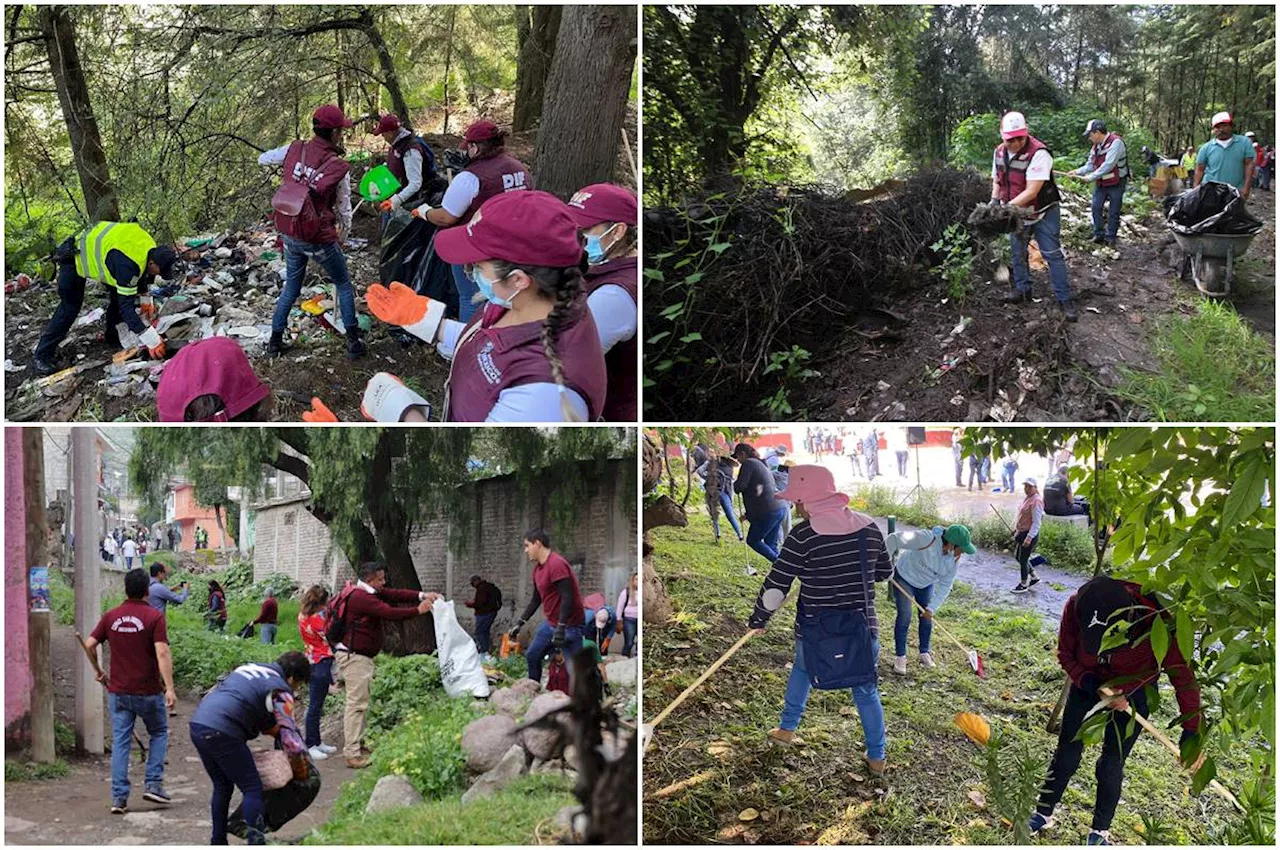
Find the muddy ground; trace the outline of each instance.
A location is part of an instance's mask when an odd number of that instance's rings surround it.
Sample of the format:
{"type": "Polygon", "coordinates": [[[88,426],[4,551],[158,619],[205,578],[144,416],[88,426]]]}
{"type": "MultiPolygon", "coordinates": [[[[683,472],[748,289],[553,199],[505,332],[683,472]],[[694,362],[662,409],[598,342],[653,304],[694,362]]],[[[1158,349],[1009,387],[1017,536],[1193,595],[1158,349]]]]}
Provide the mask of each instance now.
{"type": "MultiPolygon", "coordinates": [[[[165,785],[174,801],[167,807],[142,800],[144,772],[135,747],[130,764],[131,791],[128,814],[110,815],[110,753],[100,756],[87,755],[71,760],[71,774],[56,780],[6,783],[4,791],[4,844],[78,845],[208,844],[211,826],[209,807],[212,785],[191,742],[187,724],[199,701],[195,694],[180,695],[176,717],[171,717],[165,785]]],[[[271,836],[273,840],[294,843],[325,822],[344,783],[357,775],[338,756],[316,763],[323,779],[318,797],[308,809],[271,836]]],[[[69,724],[74,719],[74,689],[71,661],[78,653],[72,627],[55,625],[52,642],[54,669],[55,714],[69,724]]],[[[138,733],[147,740],[145,729],[139,722],[138,733]]],[[[109,713],[105,727],[110,735],[109,713]]],[[[265,737],[254,744],[260,748],[265,737]]]]}
{"type": "MultiPolygon", "coordinates": [[[[1033,257],[1034,304],[1010,306],[998,302],[1007,286],[988,279],[981,280],[961,308],[919,298],[891,305],[910,319],[900,341],[868,342],[853,334],[833,357],[814,366],[823,376],[795,408],[805,407],[813,418],[900,421],[1123,421],[1147,419],[1149,414],[1110,393],[1121,381],[1120,366],[1155,371],[1148,340],[1157,318],[1175,311],[1187,313],[1198,296],[1193,281],[1179,277],[1181,254],[1158,211],[1142,223],[1149,231],[1139,239],[1121,237],[1118,260],[1100,257],[1069,241],[1063,228],[1071,284],[1080,310],[1079,323],[1067,324],[1050,291],[1047,269],[1033,257]],[[972,323],[959,334],[952,334],[960,315],[972,317],[972,323]],[[936,375],[948,355],[960,358],[955,367],[936,375]]],[[[1275,200],[1271,192],[1255,192],[1248,204],[1252,213],[1266,223],[1239,268],[1229,303],[1259,333],[1275,343],[1275,200]]]]}

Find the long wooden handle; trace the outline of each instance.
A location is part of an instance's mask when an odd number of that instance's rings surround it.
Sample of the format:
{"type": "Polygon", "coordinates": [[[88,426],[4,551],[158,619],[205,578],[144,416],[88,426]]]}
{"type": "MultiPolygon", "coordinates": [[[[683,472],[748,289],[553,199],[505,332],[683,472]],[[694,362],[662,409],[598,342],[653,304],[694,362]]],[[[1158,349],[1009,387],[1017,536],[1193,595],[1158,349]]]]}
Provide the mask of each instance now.
{"type": "MultiPolygon", "coordinates": [[[[1139,725],[1154,737],[1180,761],[1182,749],[1146,718],[1134,710],[1131,705],[1128,712],[1135,718],[1139,725]]],[[[1229,802],[1237,809],[1243,813],[1244,809],[1232,792],[1214,778],[1207,785],[1229,802]]]]}
{"type": "MultiPolygon", "coordinates": [[[[937,620],[936,616],[932,616],[928,619],[962,650],[967,656],[969,650],[937,620]]],[[[889,581],[923,613],[926,609],[894,579],[890,577],[889,581]]]]}
{"type": "Polygon", "coordinates": [[[648,724],[652,728],[659,724],[713,674],[753,636],[753,631],[749,631],[718,659],[696,680],[677,697],[648,724]]]}
{"type": "Polygon", "coordinates": [[[77,630],[74,634],[82,649],[85,653],[95,673],[100,677],[104,675],[96,655],[87,645],[80,633],[77,630]]]}

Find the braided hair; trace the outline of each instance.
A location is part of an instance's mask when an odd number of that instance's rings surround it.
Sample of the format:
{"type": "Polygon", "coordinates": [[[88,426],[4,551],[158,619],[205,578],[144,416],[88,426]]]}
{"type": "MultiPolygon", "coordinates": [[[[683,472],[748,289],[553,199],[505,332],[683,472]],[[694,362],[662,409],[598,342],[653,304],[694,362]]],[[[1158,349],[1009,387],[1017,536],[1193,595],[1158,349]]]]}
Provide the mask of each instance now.
{"type": "Polygon", "coordinates": [[[554,306],[542,324],[541,340],[544,353],[550,365],[554,381],[560,389],[561,408],[565,421],[572,422],[583,421],[570,404],[567,396],[563,365],[555,346],[558,336],[568,322],[574,304],[581,292],[586,259],[584,254],[579,266],[564,268],[520,265],[506,261],[494,260],[493,266],[498,275],[503,277],[518,269],[524,272],[534,283],[538,291],[553,298],[554,306]]]}

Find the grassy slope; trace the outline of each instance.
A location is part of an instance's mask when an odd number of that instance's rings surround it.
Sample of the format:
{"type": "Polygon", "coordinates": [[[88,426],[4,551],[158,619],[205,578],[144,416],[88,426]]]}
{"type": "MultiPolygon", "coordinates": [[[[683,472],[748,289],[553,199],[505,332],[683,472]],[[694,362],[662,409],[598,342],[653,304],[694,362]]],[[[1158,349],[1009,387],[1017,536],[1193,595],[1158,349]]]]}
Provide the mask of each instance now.
{"type": "MultiPolygon", "coordinates": [[[[1034,614],[990,603],[959,584],[943,612],[946,627],[982,652],[991,678],[981,682],[969,670],[958,650],[935,629],[936,671],[924,671],[914,663],[915,630],[913,625],[910,676],[904,679],[888,672],[892,647],[892,604],[878,593],[882,669],[881,694],[888,724],[890,769],[886,782],[870,781],[861,762],[864,741],[847,693],[813,691],[800,732],[807,745],[789,750],[765,744],[764,733],[777,724],[793,643],[794,606],[789,600],[762,638],[754,639],[660,726],[645,762],[645,841],[657,843],[702,843],[732,836],[738,813],[750,807],[763,814],[749,825],[749,839],[782,844],[834,841],[894,844],[1007,843],[1012,837],[991,812],[977,809],[966,793],[985,791],[974,748],[951,723],[956,711],[977,711],[997,726],[1032,741],[1046,762],[1056,741],[1043,728],[1063,681],[1054,656],[1055,636],[1034,614]],[[648,798],[654,791],[708,769],[717,776],[663,802],[648,798]],[[717,758],[706,751],[712,741],[728,742],[730,752],[717,758]]],[[[746,555],[739,544],[713,547],[708,520],[699,513],[686,529],[662,529],[654,533],[655,562],[682,613],[670,627],[646,626],[645,660],[647,715],[655,715],[740,636],[768,565],[753,553],[749,558],[762,575],[744,576],[746,555]]],[[[1226,817],[1225,804],[1210,795],[1190,800],[1185,781],[1156,742],[1140,739],[1128,764],[1124,796],[1112,831],[1121,842],[1141,840],[1134,829],[1145,812],[1179,827],[1178,840],[1189,841],[1207,820],[1226,817]]],[[[1100,749],[1090,747],[1057,813],[1060,824],[1046,841],[1081,844],[1088,829],[1095,785],[1092,766],[1100,749]]],[[[1223,755],[1219,775],[1229,787],[1239,787],[1246,758],[1223,755]]],[[[1166,724],[1174,716],[1167,682],[1160,716],[1166,724]]]]}

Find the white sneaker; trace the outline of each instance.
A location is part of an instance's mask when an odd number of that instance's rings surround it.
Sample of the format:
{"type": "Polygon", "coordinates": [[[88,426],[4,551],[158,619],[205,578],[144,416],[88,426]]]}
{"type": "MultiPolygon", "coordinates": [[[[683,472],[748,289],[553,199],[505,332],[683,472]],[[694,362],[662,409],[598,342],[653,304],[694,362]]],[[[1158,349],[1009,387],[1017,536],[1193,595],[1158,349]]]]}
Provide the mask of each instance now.
{"type": "Polygon", "coordinates": [[[893,663],[893,669],[896,674],[903,675],[907,675],[907,660],[906,656],[895,656],[893,663]]]}
{"type": "Polygon", "coordinates": [[[323,751],[320,746],[313,746],[307,750],[313,761],[322,761],[328,758],[328,754],[323,751]]]}
{"type": "Polygon", "coordinates": [[[930,653],[926,652],[920,654],[919,658],[922,665],[927,668],[936,668],[937,664],[933,659],[930,653]]]}
{"type": "Polygon", "coordinates": [[[322,743],[317,746],[323,753],[327,754],[332,754],[337,752],[338,748],[334,746],[322,743]]]}

